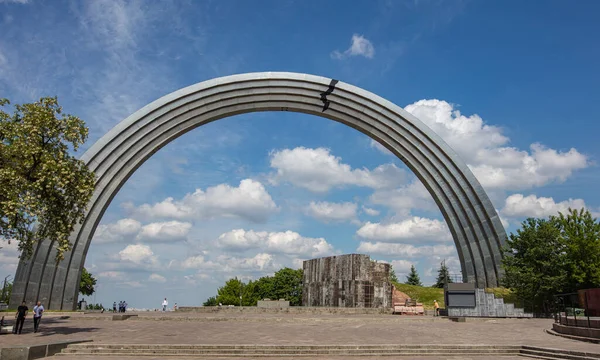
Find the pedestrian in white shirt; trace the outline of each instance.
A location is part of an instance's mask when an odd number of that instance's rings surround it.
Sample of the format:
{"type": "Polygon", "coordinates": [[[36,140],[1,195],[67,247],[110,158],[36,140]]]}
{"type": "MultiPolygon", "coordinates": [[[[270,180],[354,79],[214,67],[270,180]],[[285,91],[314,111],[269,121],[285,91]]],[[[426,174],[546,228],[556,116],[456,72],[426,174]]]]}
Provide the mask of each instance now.
{"type": "Polygon", "coordinates": [[[37,333],[42,315],[44,311],[44,308],[42,304],[38,301],[36,307],[35,305],[33,309],[34,315],[33,319],[34,321],[34,333],[37,333]]]}
{"type": "Polygon", "coordinates": [[[163,310],[162,310],[163,312],[166,311],[168,304],[167,298],[166,297],[162,303],[163,310]]]}

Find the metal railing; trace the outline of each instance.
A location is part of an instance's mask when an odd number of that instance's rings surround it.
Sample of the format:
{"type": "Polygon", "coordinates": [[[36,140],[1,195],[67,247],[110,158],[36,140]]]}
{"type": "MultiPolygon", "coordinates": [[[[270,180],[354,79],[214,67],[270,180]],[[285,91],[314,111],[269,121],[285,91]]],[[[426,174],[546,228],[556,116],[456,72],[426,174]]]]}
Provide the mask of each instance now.
{"type": "Polygon", "coordinates": [[[556,322],[562,325],[568,326],[594,328],[600,327],[600,322],[594,319],[590,319],[590,310],[588,307],[588,292],[586,291],[583,297],[583,303],[581,304],[579,293],[573,293],[559,294],[554,296],[555,299],[556,309],[554,317],[556,322]]]}

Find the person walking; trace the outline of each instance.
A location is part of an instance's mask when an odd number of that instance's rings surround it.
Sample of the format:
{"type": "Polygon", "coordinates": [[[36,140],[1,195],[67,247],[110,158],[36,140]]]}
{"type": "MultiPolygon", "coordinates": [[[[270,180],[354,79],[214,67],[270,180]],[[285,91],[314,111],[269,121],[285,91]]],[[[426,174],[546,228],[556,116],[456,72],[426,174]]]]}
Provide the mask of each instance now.
{"type": "Polygon", "coordinates": [[[42,315],[44,311],[44,308],[40,301],[38,301],[36,307],[35,305],[33,309],[34,315],[34,333],[37,333],[42,315]]]}
{"type": "Polygon", "coordinates": [[[168,304],[167,298],[164,298],[164,301],[162,303],[162,310],[163,312],[166,311],[168,304]]]}
{"type": "Polygon", "coordinates": [[[117,311],[117,303],[115,302],[113,302],[113,313],[116,313],[117,311]]]}
{"type": "Polygon", "coordinates": [[[25,319],[28,313],[28,308],[25,301],[24,300],[20,306],[19,306],[15,315],[16,322],[14,327],[13,330],[13,334],[21,334],[25,319]]]}
{"type": "Polygon", "coordinates": [[[434,316],[439,316],[440,309],[439,306],[439,302],[438,304],[437,300],[434,300],[434,308],[435,312],[434,316]]]}

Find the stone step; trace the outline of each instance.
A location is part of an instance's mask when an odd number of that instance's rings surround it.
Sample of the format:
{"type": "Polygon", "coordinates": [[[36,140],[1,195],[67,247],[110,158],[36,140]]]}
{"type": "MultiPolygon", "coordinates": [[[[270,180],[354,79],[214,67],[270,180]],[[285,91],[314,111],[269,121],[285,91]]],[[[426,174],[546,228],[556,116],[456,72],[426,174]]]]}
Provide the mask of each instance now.
{"type": "MultiPolygon", "coordinates": [[[[238,355],[214,353],[212,354],[207,354],[206,358],[246,358],[282,358],[287,357],[296,358],[300,357],[311,358],[324,355],[334,356],[338,356],[342,359],[345,357],[355,356],[359,357],[370,356],[370,354],[298,354],[294,353],[270,354],[258,354],[238,355]]],[[[394,353],[375,355],[373,356],[400,357],[405,357],[409,358],[426,356],[427,357],[445,358],[450,355],[444,352],[426,353],[428,354],[405,352],[394,353]]],[[[475,358],[479,356],[484,356],[488,357],[491,355],[499,359],[506,357],[512,358],[520,355],[516,354],[490,354],[484,353],[480,354],[464,353],[453,353],[449,356],[460,358],[475,358]]],[[[123,354],[119,355],[118,360],[129,356],[142,358],[146,356],[156,358],[156,354],[143,354],[132,353],[128,354],[123,354]]],[[[93,356],[93,358],[100,358],[105,356],[113,359],[115,355],[107,354],[76,354],[77,358],[84,356],[93,356]]],[[[60,353],[54,356],[74,358],[72,354],[64,354],[60,353]]],[[[189,355],[175,354],[171,356],[179,358],[184,358],[189,355]]],[[[190,355],[191,358],[203,358],[203,355],[190,355]]],[[[163,357],[167,357],[167,355],[160,355],[163,357]]]]}
{"type": "Polygon", "coordinates": [[[285,354],[290,353],[303,354],[379,354],[400,353],[404,352],[426,354],[434,352],[443,352],[447,354],[461,353],[468,354],[518,354],[520,350],[506,349],[405,349],[361,349],[357,350],[347,349],[326,349],[316,350],[280,349],[269,350],[265,349],[181,349],[178,350],[170,349],[137,350],[127,349],[100,349],[68,350],[61,351],[65,354],[109,354],[113,355],[132,354],[176,355],[197,355],[221,353],[226,354],[234,354],[238,355],[243,354],[285,354]]]}
{"type": "Polygon", "coordinates": [[[533,355],[556,359],[589,360],[596,360],[600,359],[600,353],[594,353],[566,350],[549,348],[545,348],[530,346],[522,346],[521,353],[523,355],[533,355]]]}
{"type": "Polygon", "coordinates": [[[64,349],[59,355],[96,356],[187,356],[208,357],[231,356],[235,357],[246,356],[257,357],[280,356],[284,357],[291,356],[316,356],[321,355],[344,356],[430,356],[476,356],[480,355],[515,356],[519,354],[521,346],[467,345],[444,345],[436,344],[428,345],[424,344],[418,345],[288,345],[171,345],[167,344],[161,345],[153,344],[147,345],[125,344],[77,344],[64,349]]]}
{"type": "Polygon", "coordinates": [[[265,349],[269,350],[278,349],[298,349],[303,350],[336,349],[350,349],[354,350],[363,349],[461,349],[507,349],[518,350],[522,348],[520,345],[497,345],[445,344],[382,344],[360,345],[271,345],[239,344],[217,344],[205,345],[183,344],[100,344],[89,343],[85,344],[74,344],[69,346],[68,349],[137,349],[141,350],[154,349],[257,349],[265,349]]]}

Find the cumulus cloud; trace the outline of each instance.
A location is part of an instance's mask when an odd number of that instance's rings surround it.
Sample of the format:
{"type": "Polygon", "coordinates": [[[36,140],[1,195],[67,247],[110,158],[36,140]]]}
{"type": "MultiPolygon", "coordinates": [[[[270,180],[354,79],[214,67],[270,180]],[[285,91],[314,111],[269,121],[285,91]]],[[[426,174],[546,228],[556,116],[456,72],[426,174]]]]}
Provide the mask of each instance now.
{"type": "Polygon", "coordinates": [[[419,209],[429,211],[438,211],[438,208],[425,186],[417,178],[410,183],[393,189],[381,189],[377,190],[369,197],[369,201],[373,204],[382,205],[394,210],[399,215],[404,216],[408,216],[413,209],[419,209]]]}
{"type": "Polygon", "coordinates": [[[142,229],[142,225],[139,221],[132,219],[126,218],[118,220],[116,223],[106,225],[104,224],[98,226],[94,235],[93,242],[96,243],[104,243],[123,242],[128,241],[142,229]]]}
{"type": "Polygon", "coordinates": [[[140,241],[163,242],[172,242],[186,239],[192,227],[192,224],[187,222],[171,221],[166,222],[161,222],[151,223],[142,227],[136,238],[140,241]]]}
{"type": "Polygon", "coordinates": [[[506,146],[510,139],[503,134],[501,128],[486,124],[481,117],[477,115],[465,116],[450,103],[435,99],[430,100],[421,100],[409,105],[405,109],[421,120],[440,136],[465,160],[484,187],[490,189],[516,190],[542,186],[552,182],[561,182],[567,179],[575,171],[589,166],[588,158],[573,148],[563,152],[545,147],[536,143],[531,145],[529,151],[506,146]]]}
{"type": "Polygon", "coordinates": [[[374,241],[385,242],[426,242],[430,241],[441,242],[451,241],[452,237],[445,223],[436,219],[430,219],[418,217],[414,217],[398,222],[385,224],[368,222],[359,229],[356,233],[361,238],[374,241]]]}
{"type": "Polygon", "coordinates": [[[138,221],[130,218],[126,218],[117,221],[116,223],[99,225],[93,239],[94,243],[98,243],[103,244],[119,242],[130,242],[134,240],[141,242],[169,242],[185,240],[191,229],[192,224],[188,222],[171,221],[165,222],[156,222],[143,225],[138,221]]]}
{"type": "Polygon", "coordinates": [[[201,255],[197,255],[188,257],[181,262],[181,267],[184,269],[216,269],[219,265],[207,259],[201,255]]]}
{"type": "Polygon", "coordinates": [[[331,53],[331,57],[335,59],[344,59],[348,57],[358,56],[362,56],[370,59],[374,57],[375,53],[375,49],[372,43],[362,35],[354,34],[351,40],[351,44],[349,48],[343,52],[336,50],[331,53]]]}
{"type": "Polygon", "coordinates": [[[404,182],[406,177],[406,171],[397,167],[393,164],[381,165],[372,170],[366,169],[352,169],[350,165],[342,163],[342,159],[331,154],[329,149],[323,148],[313,148],[297,147],[295,148],[275,151],[270,154],[270,164],[272,168],[276,169],[276,173],[271,175],[270,180],[273,184],[285,182],[316,192],[326,192],[333,188],[353,185],[378,189],[391,188],[404,182]]]}
{"type": "Polygon", "coordinates": [[[157,266],[159,262],[157,257],[154,253],[149,246],[141,244],[133,244],[128,246],[119,252],[117,256],[118,260],[135,265],[141,267],[153,267],[157,266]]]}
{"type": "Polygon", "coordinates": [[[538,197],[535,195],[531,195],[525,196],[521,194],[513,194],[506,199],[504,207],[501,212],[505,216],[516,218],[535,217],[546,217],[552,215],[558,215],[558,212],[566,213],[569,208],[577,209],[586,208],[585,200],[579,199],[570,199],[559,202],[555,202],[552,197],[538,197]]]}
{"type": "Polygon", "coordinates": [[[323,201],[324,202],[316,202],[312,201],[305,209],[306,214],[318,220],[326,223],[329,222],[352,221],[356,221],[358,207],[356,203],[349,202],[335,203],[323,201]]]}
{"type": "Polygon", "coordinates": [[[291,231],[279,232],[268,232],[264,231],[258,232],[251,230],[236,229],[220,235],[217,242],[220,247],[231,250],[242,251],[252,249],[260,249],[265,252],[316,257],[329,255],[334,252],[333,246],[327,242],[324,238],[315,238],[303,237],[299,233],[291,231]]]}
{"type": "Polygon", "coordinates": [[[164,283],[166,282],[166,278],[164,276],[154,273],[148,277],[148,281],[160,283],[164,283]]]}
{"type": "Polygon", "coordinates": [[[252,257],[246,258],[242,258],[223,256],[219,257],[219,263],[224,264],[223,271],[227,272],[236,271],[262,271],[275,270],[279,268],[280,266],[274,262],[274,258],[273,255],[265,253],[260,253],[252,257]]]}
{"type": "Polygon", "coordinates": [[[375,209],[370,208],[363,206],[362,208],[364,213],[365,213],[370,216],[378,216],[380,213],[381,212],[375,209]]]}
{"type": "Polygon", "coordinates": [[[204,219],[222,217],[236,217],[255,222],[265,222],[278,208],[265,188],[260,182],[250,179],[243,179],[237,188],[226,184],[222,184],[208,188],[204,191],[200,189],[186,195],[180,200],[175,200],[171,197],[153,205],[144,204],[133,210],[134,216],[149,218],[204,219]]]}
{"type": "Polygon", "coordinates": [[[380,242],[361,242],[356,251],[363,253],[377,255],[395,256],[412,258],[416,257],[437,255],[440,256],[448,256],[453,254],[456,252],[456,248],[451,245],[419,246],[415,246],[411,244],[403,244],[380,242]]]}
{"type": "MultiPolygon", "coordinates": [[[[239,275],[239,272],[253,272],[262,273],[279,269],[281,265],[275,262],[274,255],[262,252],[250,257],[239,257],[224,255],[220,255],[213,261],[205,259],[202,255],[187,257],[181,264],[181,268],[215,272],[235,276],[239,275]]],[[[196,274],[192,276],[197,279],[201,273],[196,274]]]]}

